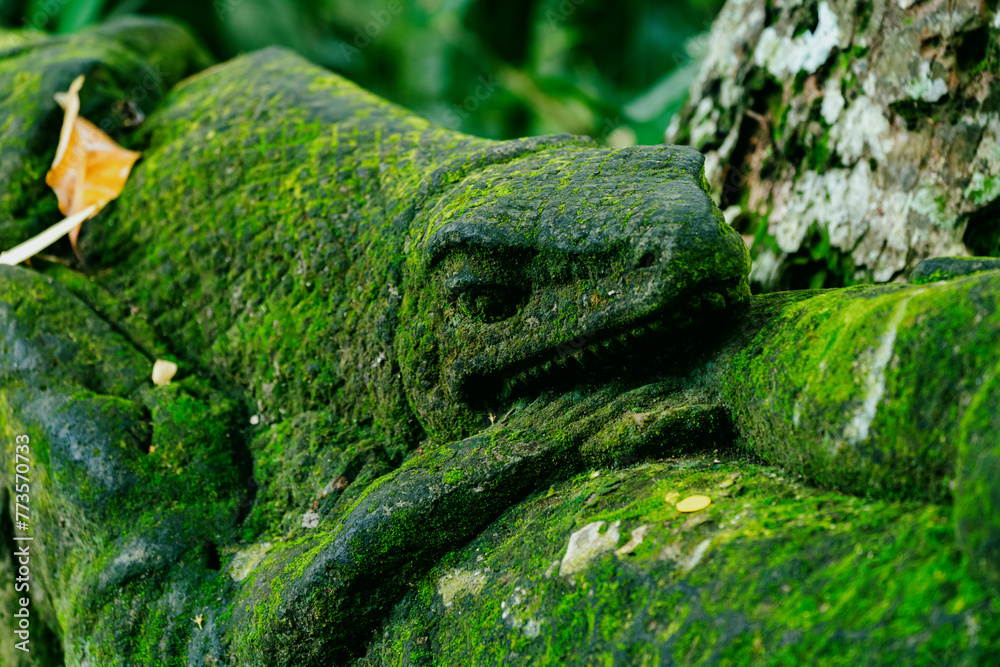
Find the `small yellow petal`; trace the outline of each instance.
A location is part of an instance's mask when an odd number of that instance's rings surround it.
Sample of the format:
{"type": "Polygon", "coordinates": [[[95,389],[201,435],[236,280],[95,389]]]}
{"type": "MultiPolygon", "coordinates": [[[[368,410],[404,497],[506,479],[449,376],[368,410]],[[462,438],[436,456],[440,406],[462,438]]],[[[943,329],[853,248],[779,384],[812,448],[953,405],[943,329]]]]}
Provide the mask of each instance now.
{"type": "Polygon", "coordinates": [[[709,497],[702,495],[694,495],[684,499],[677,503],[676,509],[681,512],[695,512],[706,508],[711,504],[711,500],[709,497]]]}
{"type": "Polygon", "coordinates": [[[176,373],[178,369],[177,363],[159,359],[155,361],[152,372],[152,380],[155,385],[162,386],[169,384],[176,373]]]}

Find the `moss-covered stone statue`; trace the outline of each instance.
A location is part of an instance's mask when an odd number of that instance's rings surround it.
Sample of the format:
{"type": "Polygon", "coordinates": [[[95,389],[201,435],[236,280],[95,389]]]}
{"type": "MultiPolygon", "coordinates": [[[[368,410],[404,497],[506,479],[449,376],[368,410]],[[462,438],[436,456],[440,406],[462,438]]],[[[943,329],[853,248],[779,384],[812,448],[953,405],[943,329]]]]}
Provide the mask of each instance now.
{"type": "MultiPolygon", "coordinates": [[[[152,93],[139,130],[116,136],[144,154],[119,201],[83,229],[86,273],[48,262],[0,269],[0,445],[7,506],[18,501],[13,469],[18,436],[29,436],[31,519],[26,531],[0,520],[0,553],[9,554],[14,535],[31,535],[33,629],[62,647],[25,655],[0,633],[0,655],[11,664],[123,665],[696,664],[915,662],[984,664],[1000,654],[994,475],[1000,402],[1000,272],[939,269],[925,283],[750,297],[748,251],[708,197],[701,156],[690,149],[662,146],[612,150],[570,135],[493,143],[437,128],[284,51],[271,49],[239,58],[152,93]],[[154,358],[177,359],[181,372],[165,387],[148,380],[154,358]],[[675,503],[694,493],[711,497],[709,508],[685,515],[675,503]]],[[[22,76],[17,94],[0,95],[0,114],[41,119],[20,134],[0,133],[1,155],[18,155],[0,174],[4,243],[29,237],[51,211],[34,179],[55,151],[52,93],[85,72],[84,110],[109,115],[149,62],[168,58],[178,76],[205,66],[203,54],[172,24],[127,22],[59,40],[27,37],[0,55],[0,83],[22,76]],[[96,38],[105,50],[77,58],[96,38]]],[[[13,626],[15,571],[3,560],[0,621],[13,626]]]]}

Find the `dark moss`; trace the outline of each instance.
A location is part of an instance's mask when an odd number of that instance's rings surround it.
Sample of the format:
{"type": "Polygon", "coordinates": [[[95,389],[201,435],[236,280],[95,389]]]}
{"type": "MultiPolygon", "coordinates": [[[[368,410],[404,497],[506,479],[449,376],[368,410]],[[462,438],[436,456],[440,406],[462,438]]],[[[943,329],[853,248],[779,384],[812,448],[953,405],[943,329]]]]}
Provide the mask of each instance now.
{"type": "Polygon", "coordinates": [[[985,257],[946,257],[944,258],[934,258],[921,262],[911,273],[910,280],[911,284],[925,284],[943,280],[947,280],[980,272],[1000,269],[1000,259],[985,257]]]}

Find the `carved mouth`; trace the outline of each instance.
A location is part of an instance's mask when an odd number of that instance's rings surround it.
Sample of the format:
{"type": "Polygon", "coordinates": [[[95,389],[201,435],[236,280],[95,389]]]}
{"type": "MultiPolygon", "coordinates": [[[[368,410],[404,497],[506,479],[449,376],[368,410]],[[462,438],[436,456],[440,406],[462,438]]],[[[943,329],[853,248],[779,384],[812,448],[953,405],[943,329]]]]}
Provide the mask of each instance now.
{"type": "Polygon", "coordinates": [[[464,382],[471,405],[478,404],[493,413],[517,399],[535,396],[550,390],[564,390],[581,383],[603,383],[622,380],[629,384],[650,381],[651,376],[677,372],[691,365],[695,357],[694,348],[704,347],[707,338],[724,328],[716,326],[733,302],[734,285],[727,285],[701,290],[677,301],[677,305],[632,322],[623,327],[581,334],[556,346],[534,354],[496,373],[471,376],[464,382]]]}

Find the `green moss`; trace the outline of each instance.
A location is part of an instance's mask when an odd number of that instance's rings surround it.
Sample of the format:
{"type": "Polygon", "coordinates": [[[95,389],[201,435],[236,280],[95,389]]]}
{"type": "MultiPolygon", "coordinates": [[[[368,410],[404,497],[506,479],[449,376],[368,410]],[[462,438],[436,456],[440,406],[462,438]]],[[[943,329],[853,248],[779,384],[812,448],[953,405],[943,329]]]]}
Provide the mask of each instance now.
{"type": "Polygon", "coordinates": [[[874,8],[872,4],[863,2],[856,5],[856,32],[863,32],[868,28],[874,8]]]}
{"type": "Polygon", "coordinates": [[[700,155],[671,147],[643,147],[615,152],[568,135],[495,144],[434,127],[285,52],[270,51],[237,60],[177,88],[148,119],[134,142],[146,151],[117,205],[113,221],[89,252],[99,265],[114,268],[102,282],[129,311],[124,321],[140,320],[162,339],[172,340],[171,354],[194,367],[208,367],[246,389],[265,425],[305,412],[328,409],[364,429],[370,422],[384,438],[387,456],[394,461],[426,435],[441,443],[487,426],[488,407],[460,398],[461,389],[443,378],[441,369],[463,367],[492,374],[584,334],[606,334],[602,321],[618,327],[658,312],[674,313],[688,294],[712,288],[734,303],[747,297],[745,248],[708,199],[700,155]],[[631,244],[652,226],[683,220],[676,243],[651,244],[648,253],[672,279],[653,284],[655,272],[635,273],[642,252],[631,244]],[[442,293],[444,277],[463,268],[487,281],[487,293],[442,293]],[[648,303],[606,296],[624,283],[641,279],[656,297],[648,303]],[[607,268],[602,277],[581,270],[577,257],[596,255],[607,268]],[[493,305],[511,302],[506,322],[492,321],[493,305]],[[261,117],[247,120],[250,108],[261,108],[261,117]],[[545,336],[529,335],[525,327],[537,327],[545,336]],[[180,237],[188,251],[172,250],[180,237]],[[511,294],[494,294],[502,283],[511,294]],[[294,106],[275,101],[296,98],[294,106]]]}
{"type": "Polygon", "coordinates": [[[830,140],[829,132],[825,131],[818,137],[814,138],[812,146],[808,155],[807,162],[808,167],[818,173],[824,173],[829,166],[832,154],[832,148],[829,144],[830,140]]]}
{"type": "MultiPolygon", "coordinates": [[[[860,662],[874,652],[892,659],[980,660],[998,630],[984,614],[989,593],[973,575],[990,563],[994,528],[959,521],[960,537],[977,561],[966,567],[952,543],[947,484],[954,467],[964,471],[960,516],[972,516],[991,501],[990,445],[996,391],[973,384],[995,368],[996,274],[919,288],[894,286],[748,300],[746,249],[709,200],[701,156],[668,146],[609,151],[568,136],[493,143],[440,130],[283,51],[269,49],[189,79],[169,93],[133,141],[146,155],[90,252],[98,280],[52,268],[46,277],[11,268],[0,271],[6,346],[31,363],[2,368],[0,427],[38,438],[37,463],[49,491],[39,497],[39,515],[53,546],[48,586],[76,664],[86,651],[101,664],[233,661],[249,665],[345,663],[354,658],[392,609],[384,640],[372,648],[388,662],[437,661],[446,664],[637,662],[860,662]],[[620,535],[580,573],[557,574],[570,535],[595,521],[620,535]],[[751,449],[822,484],[869,495],[870,502],[804,486],[773,469],[727,458],[735,427],[751,449]],[[245,581],[232,583],[225,566],[250,540],[275,543],[245,581]],[[183,373],[168,387],[150,387],[150,362],[161,355],[178,359],[183,373]],[[534,379],[570,357],[597,365],[548,385],[534,379]],[[714,504],[695,516],[679,514],[675,501],[694,492],[711,496],[714,504]],[[454,604],[445,608],[438,581],[460,569],[454,604]],[[636,463],[710,450],[712,458],[636,463]],[[90,306],[51,285],[55,276],[90,306]],[[979,644],[955,627],[978,627],[979,644]]],[[[806,261],[832,262],[827,241],[806,261]]],[[[768,84],[767,102],[782,104],[768,84]]]]}
{"type": "Polygon", "coordinates": [[[587,473],[554,485],[552,495],[540,494],[508,511],[471,543],[442,560],[397,607],[368,651],[368,664],[404,665],[418,653],[443,664],[604,664],[628,656],[662,662],[666,655],[683,664],[857,664],[874,656],[974,662],[987,658],[1000,630],[990,607],[991,589],[970,583],[952,537],[947,508],[863,500],[801,486],[776,469],[729,460],[715,465],[710,459],[651,463],[594,477],[587,473]],[[557,572],[571,532],[598,521],[620,521],[623,538],[641,525],[648,527],[642,543],[632,554],[617,556],[609,551],[595,556],[585,571],[564,578],[557,572]],[[445,607],[438,582],[451,572],[478,573],[484,583],[478,591],[457,592],[445,607]],[[708,493],[714,501],[705,514],[681,515],[672,504],[693,493],[708,493]],[[598,503],[585,504],[578,499],[597,495],[598,503]],[[973,623],[975,635],[964,632],[973,623]]]}
{"type": "Polygon", "coordinates": [[[454,484],[460,482],[465,474],[459,469],[454,469],[452,470],[448,470],[442,477],[442,481],[446,484],[454,484]]]}
{"type": "Polygon", "coordinates": [[[989,257],[941,257],[930,259],[920,263],[912,272],[910,282],[916,285],[928,284],[987,271],[992,271],[1000,269],[1000,259],[989,257]]]}
{"type": "Polygon", "coordinates": [[[209,64],[208,58],[186,31],[174,24],[160,20],[129,18],[111,22],[99,28],[58,39],[40,40],[38,33],[15,31],[16,35],[25,35],[23,47],[6,49],[0,57],[0,148],[4,158],[0,163],[0,247],[9,248],[48,227],[60,218],[55,197],[45,183],[45,175],[51,163],[57,145],[62,114],[53,100],[53,93],[66,90],[77,74],[87,74],[87,82],[81,93],[81,114],[119,139],[124,139],[122,119],[114,110],[114,102],[132,98],[143,108],[149,108],[180,78],[209,64]]]}
{"type": "Polygon", "coordinates": [[[723,389],[749,445],[768,459],[801,472],[820,483],[871,497],[917,497],[942,500],[948,497],[947,482],[954,470],[959,425],[980,378],[995,358],[993,336],[998,274],[985,273],[950,282],[916,287],[890,286],[829,291],[795,303],[761,299],[760,308],[774,304],[770,319],[720,372],[723,389]],[[935,377],[935,383],[914,382],[914,378],[935,377]]]}
{"type": "Polygon", "coordinates": [[[996,483],[997,475],[1000,470],[1000,456],[996,436],[1000,427],[1000,413],[996,408],[1000,395],[1000,365],[983,376],[959,427],[958,454],[955,494],[955,524],[959,541],[969,554],[974,569],[989,582],[1000,582],[1000,571],[997,566],[1000,561],[1000,525],[992,508],[1000,501],[1000,489],[996,483]]]}
{"type": "MultiPolygon", "coordinates": [[[[3,355],[6,362],[0,370],[0,425],[11,461],[16,435],[30,436],[31,531],[45,537],[46,547],[32,562],[32,581],[51,598],[71,664],[80,663],[79,640],[85,637],[102,664],[119,664],[131,651],[146,664],[177,664],[187,632],[187,616],[163,627],[161,620],[177,613],[161,585],[165,576],[187,584],[199,579],[220,586],[224,580],[210,566],[219,545],[232,541],[244,481],[238,471],[242,438],[234,423],[239,411],[230,396],[197,377],[187,376],[166,387],[152,387],[149,378],[151,362],[122,335],[49,278],[20,268],[3,267],[0,294],[5,330],[3,355]],[[183,554],[197,562],[197,575],[180,574],[172,560],[183,554]]],[[[184,593],[178,598],[197,603],[197,595],[184,593]]]]}

